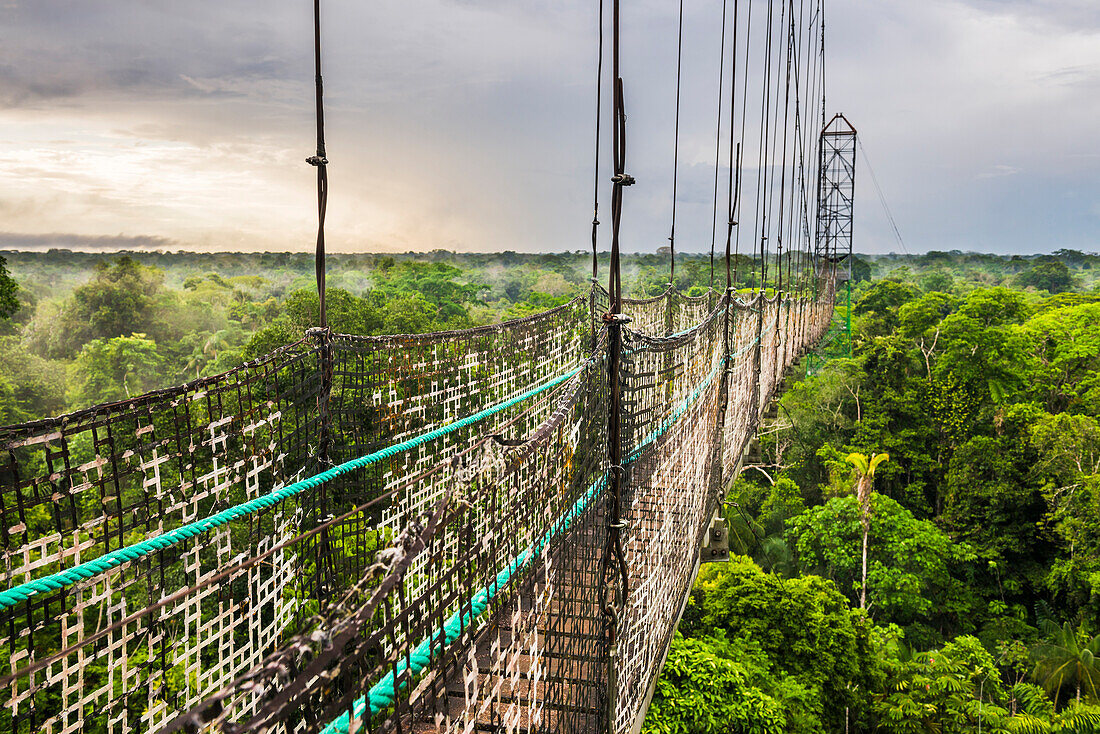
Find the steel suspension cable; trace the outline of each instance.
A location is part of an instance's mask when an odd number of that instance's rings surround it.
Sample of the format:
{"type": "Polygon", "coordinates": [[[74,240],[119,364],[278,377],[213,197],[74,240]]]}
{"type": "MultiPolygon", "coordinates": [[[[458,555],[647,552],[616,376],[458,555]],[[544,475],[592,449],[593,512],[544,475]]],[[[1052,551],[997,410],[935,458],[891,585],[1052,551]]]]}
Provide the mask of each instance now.
{"type": "Polygon", "coordinates": [[[592,263],[591,262],[593,284],[597,283],[598,273],[598,228],[600,223],[598,219],[600,178],[599,174],[601,122],[602,114],[602,80],[604,36],[603,26],[604,10],[604,1],[600,0],[598,7],[598,51],[596,95],[596,125],[595,136],[593,214],[591,229],[592,263]]]}
{"type": "MultiPolygon", "coordinates": [[[[770,151],[767,155],[767,212],[770,218],[768,229],[769,242],[775,241],[775,252],[772,257],[776,269],[781,275],[782,225],[782,194],[778,196],[780,202],[779,211],[776,214],[777,185],[776,187],[777,166],[781,184],[785,170],[783,166],[783,155],[779,149],[779,144],[781,131],[780,120],[781,112],[779,103],[781,96],[782,77],[779,72],[782,61],[782,49],[777,40],[781,36],[786,40],[786,16],[787,4],[786,0],[780,0],[780,18],[772,37],[775,50],[776,71],[775,78],[775,103],[774,108],[769,107],[769,113],[774,116],[769,118],[770,134],[770,151]]],[[[773,274],[773,282],[778,288],[778,279],[773,274]]],[[[771,264],[765,266],[771,271],[771,264]]],[[[785,123],[782,130],[785,135],[785,123]]]]}
{"type": "Polygon", "coordinates": [[[629,575],[622,545],[620,516],[623,484],[625,471],[622,460],[622,424],[620,360],[622,349],[622,326],[625,319],[621,316],[622,296],[620,257],[620,237],[623,189],[635,182],[625,171],[626,147],[626,118],[623,85],[620,70],[620,0],[613,0],[612,22],[613,132],[612,142],[614,169],[612,199],[612,238],[609,280],[610,310],[604,317],[608,332],[608,427],[607,444],[610,473],[606,541],[599,570],[600,597],[599,602],[600,612],[607,622],[607,641],[611,651],[608,657],[608,680],[615,680],[616,646],[619,616],[626,603],[629,587],[629,575]],[[619,587],[616,599],[608,600],[608,573],[613,562],[618,573],[619,587]]]}
{"type": "Polygon", "coordinates": [[[786,193],[788,133],[791,92],[793,53],[795,27],[794,22],[794,5],[793,0],[788,0],[789,4],[788,23],[785,29],[787,36],[787,55],[783,120],[783,134],[780,158],[781,172],[779,195],[779,204],[777,238],[777,290],[781,293],[784,285],[783,256],[786,193]]]}
{"type": "Polygon", "coordinates": [[[772,40],[773,34],[773,0],[769,0],[766,26],[765,65],[764,83],[761,94],[760,121],[757,176],[756,228],[759,234],[759,250],[754,256],[754,273],[758,268],[760,275],[760,292],[764,294],[766,287],[767,265],[766,261],[767,219],[766,187],[768,179],[766,167],[768,145],[770,141],[771,75],[772,40]],[[759,258],[759,266],[755,261],[757,254],[759,258]]]}
{"type": "MultiPolygon", "coordinates": [[[[800,296],[804,293],[804,254],[809,242],[806,178],[807,135],[802,123],[802,101],[804,96],[808,102],[810,94],[809,57],[805,52],[812,30],[812,23],[806,24],[806,7],[805,0],[800,0],[798,63],[796,67],[799,81],[796,85],[795,117],[796,142],[798,153],[798,193],[792,205],[797,207],[799,231],[797,239],[799,246],[795,258],[795,268],[797,283],[797,291],[800,296]],[[803,58],[806,60],[806,74],[802,73],[803,58]]],[[[792,240],[795,240],[794,231],[795,226],[792,221],[792,240]]]]}
{"type": "Polygon", "coordinates": [[[796,31],[794,53],[794,138],[791,143],[791,213],[788,225],[787,274],[788,287],[799,291],[802,283],[794,281],[798,274],[798,265],[801,259],[800,237],[802,220],[803,166],[803,159],[805,148],[802,131],[802,86],[805,82],[802,76],[802,66],[803,38],[802,27],[806,12],[806,0],[799,0],[799,19],[795,26],[796,31]]]}
{"type": "Polygon", "coordinates": [[[716,129],[716,139],[715,152],[712,223],[712,230],[710,254],[710,289],[714,288],[714,255],[716,239],[718,191],[722,112],[723,106],[725,44],[725,39],[727,8],[727,0],[723,0],[722,11],[720,50],[720,71],[718,85],[718,107],[716,129]]]}
{"type": "Polygon", "coordinates": [[[817,34],[819,15],[817,10],[820,0],[812,0],[814,10],[807,31],[806,56],[806,69],[807,83],[805,129],[804,135],[806,147],[806,174],[804,202],[805,216],[805,230],[806,250],[802,264],[805,281],[804,287],[808,288],[814,241],[816,212],[815,208],[816,196],[815,191],[816,187],[815,172],[816,151],[815,128],[813,124],[817,86],[816,76],[817,60],[815,41],[817,34]]]}
{"type": "Polygon", "coordinates": [[[328,183],[326,150],[324,132],[323,82],[321,68],[320,0],[314,0],[315,93],[316,109],[316,153],[305,161],[317,168],[318,216],[318,227],[316,239],[315,271],[319,300],[319,326],[327,329],[326,286],[325,221],[327,210],[328,183]]]}
{"type": "MultiPolygon", "coordinates": [[[[726,292],[728,300],[732,298],[733,277],[731,271],[731,247],[734,229],[737,225],[735,207],[735,197],[739,189],[740,165],[740,145],[735,143],[736,131],[736,124],[737,55],[739,30],[739,3],[735,2],[733,17],[733,31],[731,63],[730,98],[730,119],[729,146],[727,213],[727,233],[725,245],[726,292]]],[[[727,300],[727,317],[731,303],[727,300]]]]}
{"type": "Polygon", "coordinates": [[[825,91],[826,87],[826,26],[825,5],[822,1],[819,6],[820,24],[820,58],[821,100],[821,129],[823,130],[827,120],[825,91]]]}
{"type": "MultiPolygon", "coordinates": [[[[743,169],[744,143],[747,133],[748,101],[748,82],[751,56],[752,26],[752,12],[753,4],[749,2],[746,22],[744,63],[742,77],[740,143],[740,150],[737,157],[737,164],[739,171],[737,178],[737,189],[735,203],[740,218],[742,187],[742,179],[740,173],[743,169]]],[[[733,278],[735,285],[738,278],[740,236],[742,227],[737,225],[734,246],[734,267],[733,278]]]]}
{"type": "Polygon", "coordinates": [[[683,30],[683,0],[679,1],[679,11],[676,80],[675,122],[674,127],[674,162],[672,196],[671,226],[669,239],[670,247],[670,253],[669,282],[671,286],[674,282],[675,272],[675,234],[677,199],[679,131],[680,115],[682,52],[683,30]]]}

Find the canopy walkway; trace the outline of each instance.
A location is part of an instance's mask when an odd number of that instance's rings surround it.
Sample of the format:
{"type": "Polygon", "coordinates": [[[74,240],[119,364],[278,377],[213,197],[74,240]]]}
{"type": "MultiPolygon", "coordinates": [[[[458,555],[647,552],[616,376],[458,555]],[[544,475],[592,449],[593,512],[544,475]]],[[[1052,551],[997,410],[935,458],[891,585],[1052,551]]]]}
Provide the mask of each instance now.
{"type": "MultiPolygon", "coordinates": [[[[319,2],[315,1],[317,151],[307,161],[317,168],[319,325],[302,340],[222,375],[53,419],[0,428],[0,527],[5,587],[0,598],[0,732],[34,733],[185,731],[357,732],[637,732],[730,480],[787,368],[819,341],[832,319],[838,276],[850,255],[851,205],[837,205],[855,166],[833,165],[811,129],[825,129],[823,0],[758,3],[754,32],[753,3],[734,0],[729,24],[723,0],[709,291],[689,298],[674,288],[680,66],[678,50],[669,288],[650,300],[623,299],[619,259],[624,190],[636,182],[626,171],[626,115],[619,61],[619,0],[611,2],[611,257],[607,290],[597,285],[598,195],[592,224],[593,284],[586,294],[556,309],[515,321],[448,333],[359,337],[332,333],[326,324],[324,235],[328,161],[323,129],[319,2]],[[718,219],[725,219],[725,289],[714,288],[714,253],[718,219]],[[728,133],[726,207],[718,217],[722,132],[728,133]],[[750,74],[761,101],[758,130],[747,128],[750,74]],[[743,208],[742,192],[755,177],[756,201],[743,208]],[[741,174],[750,146],[756,157],[754,177],[741,174]],[[743,228],[749,254],[737,254],[743,228]]],[[[596,192],[600,189],[600,97],[597,91],[596,192]]],[[[596,89],[603,87],[603,2],[596,89]]]]}
{"type": "Polygon", "coordinates": [[[609,389],[606,292],[598,288],[566,305],[522,320],[451,333],[364,337],[315,332],[305,340],[218,377],[53,419],[0,429],[5,455],[0,513],[7,591],[0,595],[5,669],[0,730],[27,732],[192,730],[218,721],[228,730],[593,731],[629,732],[639,720],[693,579],[702,541],[740,457],[785,369],[822,335],[833,313],[832,291],[824,287],[819,298],[664,294],[651,300],[625,301],[620,361],[621,465],[608,460],[609,389]],[[608,549],[610,503],[617,499],[620,540],[608,549]],[[608,490],[614,474],[622,480],[619,498],[608,490]]]}

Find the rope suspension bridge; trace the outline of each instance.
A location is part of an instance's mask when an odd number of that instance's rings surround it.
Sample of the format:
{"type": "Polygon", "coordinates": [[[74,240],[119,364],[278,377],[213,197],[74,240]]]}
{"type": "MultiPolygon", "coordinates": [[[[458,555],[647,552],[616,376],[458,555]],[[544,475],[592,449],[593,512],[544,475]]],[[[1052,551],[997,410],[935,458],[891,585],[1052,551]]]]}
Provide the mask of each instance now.
{"type": "MultiPolygon", "coordinates": [[[[324,322],[324,232],[328,163],[323,132],[319,5],[315,5],[318,135],[318,287],[323,300],[318,325],[302,340],[216,377],[51,419],[1,428],[0,525],[6,590],[0,593],[0,732],[254,731],[347,733],[361,731],[637,732],[700,562],[722,559],[720,518],[726,489],[786,371],[818,342],[830,326],[843,254],[811,233],[847,230],[820,217],[850,216],[820,177],[853,175],[845,166],[823,166],[819,131],[824,129],[824,16],[821,0],[723,3],[721,107],[715,151],[727,153],[725,287],[690,298],[671,285],[653,299],[625,299],[619,269],[620,223],[627,186],[625,93],[619,65],[619,0],[611,6],[612,187],[611,262],[607,289],[596,281],[599,196],[593,226],[593,285],[564,306],[522,319],[460,331],[416,335],[358,336],[333,333],[324,322]],[[759,86],[760,117],[755,144],[747,123],[751,86],[759,86]],[[752,177],[741,166],[751,147],[759,158],[752,177]],[[754,206],[741,206],[750,178],[756,179],[754,206]],[[751,255],[736,252],[743,228],[753,244],[751,255]]],[[[601,3],[599,85],[604,86],[601,3]]],[[[715,156],[715,210],[721,169],[715,156]]]]}

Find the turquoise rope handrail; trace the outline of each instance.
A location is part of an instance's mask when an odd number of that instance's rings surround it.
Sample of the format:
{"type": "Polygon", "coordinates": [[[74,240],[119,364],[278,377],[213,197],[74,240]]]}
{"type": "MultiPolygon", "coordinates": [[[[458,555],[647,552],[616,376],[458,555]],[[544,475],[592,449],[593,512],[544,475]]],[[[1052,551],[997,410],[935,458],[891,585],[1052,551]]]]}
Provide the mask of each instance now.
{"type": "Polygon", "coordinates": [[[375,716],[391,706],[395,699],[395,689],[403,691],[413,679],[426,669],[434,658],[441,654],[451,644],[479,617],[488,609],[489,604],[509,581],[540,555],[550,541],[559,534],[568,530],[574,522],[602,492],[607,487],[607,474],[593,482],[568,511],[557,519],[536,542],[530,545],[496,575],[493,581],[478,591],[469,601],[470,610],[464,613],[461,609],[449,618],[446,623],[419,644],[411,653],[384,676],[363,696],[353,701],[352,711],[344,713],[325,727],[320,734],[348,734],[352,714],[358,720],[363,718],[369,708],[370,716],[375,716]],[[407,670],[411,671],[409,678],[395,685],[396,678],[407,670]]]}
{"type": "Polygon", "coordinates": [[[186,540],[268,507],[348,473],[360,469],[449,434],[510,408],[555,387],[579,374],[590,364],[590,360],[578,367],[522,394],[454,422],[407,440],[343,463],[308,478],[295,482],[261,497],[239,504],[203,519],[187,524],[158,536],[110,552],[98,558],[59,572],[12,587],[0,594],[0,609],[14,607],[35,594],[57,590],[94,577],[110,569],[178,544],[186,540]]]}
{"type": "MultiPolygon", "coordinates": [[[[761,340],[758,335],[746,345],[720,360],[703,381],[662,423],[659,427],[649,434],[631,453],[626,460],[626,464],[635,462],[646,447],[654,442],[671,428],[710,385],[724,364],[731,362],[751,349],[761,340]]],[[[769,325],[761,331],[769,330],[776,322],[774,318],[769,325]]]]}
{"type": "MultiPolygon", "coordinates": [[[[588,489],[566,513],[557,519],[539,540],[520,553],[511,563],[498,573],[492,582],[481,589],[469,600],[470,611],[465,613],[460,610],[450,617],[444,625],[418,644],[411,653],[384,676],[364,695],[353,702],[352,709],[331,722],[322,730],[322,734],[347,734],[353,714],[357,721],[366,715],[369,706],[370,716],[376,716],[394,703],[395,688],[402,691],[408,686],[408,680],[395,685],[396,678],[407,670],[411,671],[410,680],[422,673],[470,624],[484,613],[501,588],[515,575],[541,554],[546,545],[558,534],[569,529],[574,522],[602,492],[607,485],[606,472],[588,489]]],[[[642,451],[675,425],[711,384],[728,359],[722,358],[700,385],[693,390],[657,429],[644,439],[627,458],[626,464],[636,461],[642,451]]],[[[756,344],[755,340],[731,357],[739,355],[756,344]]]]}

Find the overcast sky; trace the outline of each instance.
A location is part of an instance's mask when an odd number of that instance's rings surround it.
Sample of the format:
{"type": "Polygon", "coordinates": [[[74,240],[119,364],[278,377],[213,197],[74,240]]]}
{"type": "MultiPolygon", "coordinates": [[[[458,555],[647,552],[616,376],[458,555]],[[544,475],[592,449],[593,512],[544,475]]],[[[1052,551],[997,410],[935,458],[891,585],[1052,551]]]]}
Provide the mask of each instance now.
{"type": "MultiPolygon", "coordinates": [[[[313,151],[312,3],[307,0],[0,0],[0,249],[49,247],[280,250],[311,249],[315,228],[314,171],[303,160],[313,151]]],[[[330,184],[328,238],[332,251],[401,251],[416,249],[564,251],[590,246],[596,0],[323,0],[330,184]]],[[[942,249],[1031,253],[1063,248],[1100,250],[1100,1],[1078,0],[827,0],[828,109],[844,112],[859,129],[864,148],[909,252],[942,249]]],[[[624,247],[649,252],[667,243],[671,197],[677,0],[623,0],[623,38],[632,172],[639,183],[626,193],[624,247]]],[[[721,1],[686,0],[678,244],[683,250],[709,250],[721,1]]],[[[855,247],[862,252],[900,251],[862,156],[859,161],[855,247]]]]}

